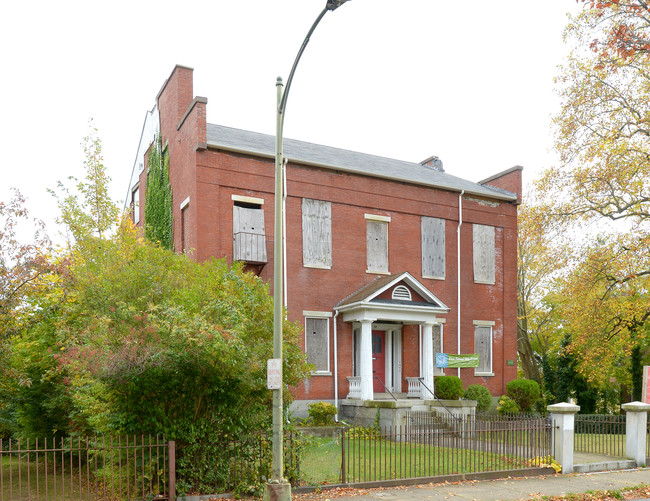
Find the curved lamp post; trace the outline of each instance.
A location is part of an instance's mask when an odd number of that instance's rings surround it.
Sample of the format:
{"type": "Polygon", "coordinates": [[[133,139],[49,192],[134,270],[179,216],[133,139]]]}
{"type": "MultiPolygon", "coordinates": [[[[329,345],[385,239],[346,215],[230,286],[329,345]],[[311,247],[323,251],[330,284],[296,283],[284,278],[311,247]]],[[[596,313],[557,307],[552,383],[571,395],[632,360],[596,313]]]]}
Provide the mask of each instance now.
{"type": "MultiPolygon", "coordinates": [[[[274,276],[273,280],[274,298],[274,318],[273,327],[274,350],[273,358],[282,360],[283,290],[284,286],[283,281],[283,181],[284,175],[283,140],[283,129],[286,104],[288,95],[296,68],[312,34],[326,13],[334,10],[348,0],[327,0],[326,6],[318,16],[308,32],[295,59],[285,87],[283,88],[282,78],[278,77],[277,84],[275,175],[274,246],[274,276]]],[[[273,436],[272,453],[273,459],[271,480],[266,484],[264,499],[291,500],[290,486],[283,477],[283,417],[282,384],[279,389],[273,389],[273,436]]]]}

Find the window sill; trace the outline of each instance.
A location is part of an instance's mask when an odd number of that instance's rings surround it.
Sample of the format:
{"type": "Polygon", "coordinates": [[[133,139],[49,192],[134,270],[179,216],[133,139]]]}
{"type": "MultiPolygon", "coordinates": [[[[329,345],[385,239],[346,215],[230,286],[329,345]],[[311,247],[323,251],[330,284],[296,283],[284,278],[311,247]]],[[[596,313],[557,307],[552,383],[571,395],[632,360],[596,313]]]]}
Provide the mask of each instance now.
{"type": "Polygon", "coordinates": [[[332,376],[332,373],[329,371],[314,371],[310,373],[313,376],[332,376]]]}
{"type": "Polygon", "coordinates": [[[474,283],[477,284],[494,285],[495,285],[495,281],[479,281],[475,280],[474,283]]]}
{"type": "Polygon", "coordinates": [[[391,275],[391,273],[387,271],[380,271],[366,270],[366,273],[369,274],[386,275],[386,276],[391,275]]]}
{"type": "Polygon", "coordinates": [[[446,278],[445,276],[424,276],[423,274],[422,278],[425,279],[440,280],[444,281],[446,278]]]}
{"type": "Polygon", "coordinates": [[[496,375],[492,372],[476,372],[475,371],[474,376],[488,377],[492,377],[496,375]]]}
{"type": "Polygon", "coordinates": [[[330,266],[318,265],[313,265],[303,264],[304,269],[305,268],[318,269],[331,270],[332,267],[330,266]]]}

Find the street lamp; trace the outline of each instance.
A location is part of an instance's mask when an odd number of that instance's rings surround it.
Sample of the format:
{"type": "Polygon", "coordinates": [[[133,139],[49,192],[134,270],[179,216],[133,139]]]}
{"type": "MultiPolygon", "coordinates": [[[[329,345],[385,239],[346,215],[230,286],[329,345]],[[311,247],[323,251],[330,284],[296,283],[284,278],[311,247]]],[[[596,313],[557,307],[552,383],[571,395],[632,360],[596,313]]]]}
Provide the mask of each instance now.
{"type": "MultiPolygon", "coordinates": [[[[283,150],[283,129],[286,104],[288,95],[297,65],[309,41],[312,34],[326,13],[335,10],[348,0],[327,0],[325,7],[318,16],[308,32],[296,56],[284,90],[281,76],[277,80],[276,139],[275,164],[275,200],[274,223],[274,271],[273,286],[274,292],[273,357],[280,360],[280,370],[282,370],[282,363],[283,283],[283,178],[284,165],[283,150]]],[[[283,418],[282,383],[278,389],[273,389],[273,397],[272,478],[266,485],[264,496],[264,500],[277,500],[282,501],[291,499],[291,487],[283,477],[283,418]]]]}

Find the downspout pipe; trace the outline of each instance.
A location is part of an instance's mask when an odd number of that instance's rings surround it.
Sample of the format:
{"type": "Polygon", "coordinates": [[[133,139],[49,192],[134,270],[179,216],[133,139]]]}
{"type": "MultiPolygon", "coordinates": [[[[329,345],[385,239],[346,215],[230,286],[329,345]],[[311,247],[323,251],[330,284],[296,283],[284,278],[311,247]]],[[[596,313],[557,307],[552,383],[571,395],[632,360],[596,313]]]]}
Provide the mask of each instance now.
{"type": "MultiPolygon", "coordinates": [[[[459,221],[457,229],[457,354],[461,355],[461,346],[460,348],[461,340],[461,228],[463,223],[462,214],[462,199],[465,190],[462,190],[459,195],[459,221]]],[[[457,368],[457,374],[460,378],[460,368],[457,368]]]]}
{"type": "Polygon", "coordinates": [[[334,395],[335,405],[337,412],[335,416],[334,415],[335,422],[338,422],[338,412],[339,408],[338,391],[338,364],[337,323],[337,317],[340,311],[335,310],[333,321],[333,330],[334,360],[334,395]]]}

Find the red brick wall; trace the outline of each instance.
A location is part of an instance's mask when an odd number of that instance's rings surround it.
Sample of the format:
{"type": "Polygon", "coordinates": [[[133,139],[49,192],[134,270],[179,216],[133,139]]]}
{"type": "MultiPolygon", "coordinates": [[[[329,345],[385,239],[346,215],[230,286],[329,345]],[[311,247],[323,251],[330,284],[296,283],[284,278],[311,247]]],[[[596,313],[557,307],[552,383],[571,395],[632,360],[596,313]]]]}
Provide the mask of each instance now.
{"type": "MultiPolygon", "coordinates": [[[[390,273],[409,272],[451,309],[444,317],[444,352],[457,353],[457,257],[456,238],[459,197],[456,193],[289,163],[287,174],[288,196],[286,207],[287,234],[288,304],[289,318],[304,325],[303,311],[332,311],[337,303],[373,280],[379,275],[366,273],[366,213],[388,216],[389,268],[390,273]],[[332,270],[302,267],[302,198],[332,201],[332,270]],[[421,215],[446,219],[446,276],[444,280],[424,279],[421,275],[421,215]]],[[[263,159],[241,154],[205,149],[205,102],[196,103],[178,131],[178,123],[192,103],[191,70],[177,66],[159,96],[162,133],[170,148],[171,180],[174,194],[175,242],[180,249],[180,203],[189,195],[191,201],[186,214],[191,232],[188,239],[198,261],[215,256],[232,260],[232,194],[264,199],[265,234],[273,235],[274,159],[263,159]]],[[[461,353],[474,353],[474,320],[494,321],[493,377],[474,377],[474,369],[461,369],[464,384],[483,383],[496,395],[503,394],[506,382],[516,377],[516,365],[506,366],[507,360],[516,361],[516,205],[511,203],[495,204],[471,198],[463,199],[463,222],[461,233],[461,353]],[[496,226],[496,285],[474,284],[472,264],[472,223],[496,226]]],[[[339,395],[342,399],[348,392],[347,376],[352,374],[352,325],[337,318],[339,395]]],[[[419,375],[418,326],[403,326],[403,377],[419,375]]],[[[334,376],[316,376],[294,390],[297,398],[332,399],[334,376]]],[[[334,319],[330,319],[330,368],[334,371],[334,319]]],[[[272,237],[267,243],[269,260],[261,276],[272,277],[272,237]]]]}
{"type": "Polygon", "coordinates": [[[517,202],[519,205],[522,201],[522,173],[523,167],[519,166],[516,166],[480,182],[482,184],[506,190],[517,195],[517,202]]]}

